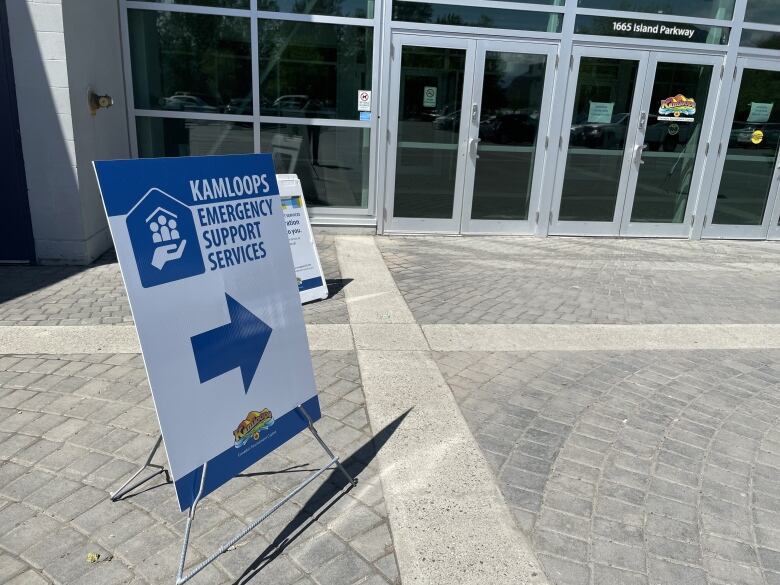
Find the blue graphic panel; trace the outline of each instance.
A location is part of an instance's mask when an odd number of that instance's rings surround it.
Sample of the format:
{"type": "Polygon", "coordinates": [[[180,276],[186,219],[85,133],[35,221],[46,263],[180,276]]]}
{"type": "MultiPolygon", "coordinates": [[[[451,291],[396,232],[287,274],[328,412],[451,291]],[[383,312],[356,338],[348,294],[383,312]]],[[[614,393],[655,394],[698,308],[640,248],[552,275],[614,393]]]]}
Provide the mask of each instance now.
{"type": "Polygon", "coordinates": [[[128,215],[126,222],[143,288],[147,288],[204,273],[205,268],[191,211],[188,207],[159,189],[151,189],[128,215]]]}

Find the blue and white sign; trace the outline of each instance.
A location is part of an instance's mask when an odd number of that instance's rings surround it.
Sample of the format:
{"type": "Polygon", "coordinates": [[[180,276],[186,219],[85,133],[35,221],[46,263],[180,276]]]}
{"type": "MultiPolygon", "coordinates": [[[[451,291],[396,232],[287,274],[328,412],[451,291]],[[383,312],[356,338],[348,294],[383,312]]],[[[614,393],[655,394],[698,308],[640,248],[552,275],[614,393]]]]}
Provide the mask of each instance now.
{"type": "Polygon", "coordinates": [[[271,155],[249,155],[150,159],[95,162],[95,167],[139,338],[181,510],[190,507],[199,489],[202,465],[208,462],[204,495],[214,490],[307,427],[307,421],[295,408],[301,403],[315,421],[320,412],[299,295],[280,197],[271,155]]]}
{"type": "Polygon", "coordinates": [[[319,257],[304,198],[301,182],[295,174],[276,175],[281,197],[281,205],[285,218],[288,238],[291,250],[302,304],[319,299],[326,299],[329,294],[319,257]]]}

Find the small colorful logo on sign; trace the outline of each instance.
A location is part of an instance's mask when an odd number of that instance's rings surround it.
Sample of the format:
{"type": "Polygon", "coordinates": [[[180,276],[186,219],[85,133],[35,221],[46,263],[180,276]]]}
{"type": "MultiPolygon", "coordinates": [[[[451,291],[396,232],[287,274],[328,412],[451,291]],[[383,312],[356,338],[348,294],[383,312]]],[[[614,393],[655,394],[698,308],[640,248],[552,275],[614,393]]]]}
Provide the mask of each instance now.
{"type": "Polygon", "coordinates": [[[688,98],[681,94],[662,100],[658,112],[660,115],[667,116],[671,115],[675,117],[686,116],[692,116],[696,114],[696,101],[692,98],[688,98]]]}
{"type": "Polygon", "coordinates": [[[270,410],[266,408],[260,411],[250,411],[247,416],[238,426],[233,432],[235,444],[233,445],[238,449],[243,448],[251,440],[258,441],[262,430],[266,429],[274,424],[273,416],[270,410]]]}
{"type": "Polygon", "coordinates": [[[764,137],[764,133],[760,130],[756,130],[752,133],[751,138],[751,142],[756,145],[760,144],[763,141],[764,137]]]}

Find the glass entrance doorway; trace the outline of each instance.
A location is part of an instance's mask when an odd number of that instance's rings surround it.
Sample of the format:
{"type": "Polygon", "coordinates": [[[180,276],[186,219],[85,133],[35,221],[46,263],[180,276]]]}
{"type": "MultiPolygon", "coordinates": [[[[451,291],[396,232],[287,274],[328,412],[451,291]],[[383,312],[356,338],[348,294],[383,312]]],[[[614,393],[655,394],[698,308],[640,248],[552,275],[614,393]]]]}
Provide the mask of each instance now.
{"type": "Polygon", "coordinates": [[[694,198],[691,194],[700,182],[714,110],[713,103],[721,79],[712,72],[723,62],[721,57],[683,55],[670,53],[574,47],[571,78],[564,110],[567,116],[559,145],[561,149],[549,233],[564,235],[688,236],[693,218],[694,198]]]}
{"type": "Polygon", "coordinates": [[[738,61],[736,77],[728,112],[730,124],[726,124],[720,145],[721,156],[703,233],[705,238],[765,238],[780,239],[780,173],[778,157],[780,146],[780,63],[743,58],[738,61]]]}
{"type": "Polygon", "coordinates": [[[528,215],[538,207],[545,152],[544,140],[549,126],[555,47],[541,44],[411,35],[395,35],[393,41],[387,185],[388,194],[386,231],[457,233],[533,233],[535,224],[528,215]]]}

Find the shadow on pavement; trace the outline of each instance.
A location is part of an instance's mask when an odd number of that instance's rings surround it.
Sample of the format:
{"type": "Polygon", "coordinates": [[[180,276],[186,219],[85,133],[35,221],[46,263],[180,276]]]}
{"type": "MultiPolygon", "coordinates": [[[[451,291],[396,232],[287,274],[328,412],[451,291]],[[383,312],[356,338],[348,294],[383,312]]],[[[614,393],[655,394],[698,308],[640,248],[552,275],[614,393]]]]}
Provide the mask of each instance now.
{"type": "Polygon", "coordinates": [[[326,283],[328,290],[328,297],[325,299],[319,299],[305,303],[304,306],[315,305],[319,303],[333,298],[337,295],[349,284],[354,280],[352,279],[344,279],[338,278],[336,279],[327,279],[326,283]]]}
{"type": "Polygon", "coordinates": [[[97,266],[118,263],[113,249],[106,252],[91,264],[84,266],[74,266],[56,265],[44,266],[0,265],[0,304],[13,300],[55,284],[97,266]]]}
{"type": "MultiPolygon", "coordinates": [[[[334,469],[325,481],[303,506],[299,513],[284,527],[276,538],[258,557],[234,583],[234,585],[244,585],[260,573],[262,569],[274,560],[312,524],[320,518],[346,494],[353,489],[339,469],[334,469]]],[[[411,411],[410,408],[389,424],[343,462],[344,466],[352,476],[358,478],[411,411]]]]}

